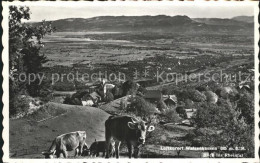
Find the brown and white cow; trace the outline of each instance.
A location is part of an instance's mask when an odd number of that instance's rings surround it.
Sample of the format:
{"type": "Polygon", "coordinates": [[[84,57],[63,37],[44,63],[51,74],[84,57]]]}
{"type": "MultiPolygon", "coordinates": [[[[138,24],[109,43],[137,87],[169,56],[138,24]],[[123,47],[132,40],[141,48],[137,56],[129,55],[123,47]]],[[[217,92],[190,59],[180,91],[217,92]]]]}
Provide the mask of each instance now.
{"type": "Polygon", "coordinates": [[[129,158],[133,157],[132,156],[132,145],[134,148],[134,157],[137,158],[138,156],[140,146],[145,143],[146,133],[146,132],[150,132],[154,130],[156,128],[153,126],[149,126],[143,121],[139,121],[132,117],[124,116],[111,116],[106,120],[105,125],[105,129],[106,143],[107,147],[106,148],[106,158],[109,158],[108,152],[110,147],[109,145],[112,139],[115,141],[115,148],[116,158],[119,158],[119,149],[121,142],[121,141],[125,141],[127,145],[129,158]]]}
{"type": "Polygon", "coordinates": [[[56,155],[58,159],[63,153],[63,157],[66,158],[68,157],[67,151],[75,151],[75,156],[80,155],[81,155],[83,147],[88,145],[85,143],[86,137],[86,132],[84,131],[76,131],[74,132],[67,133],[59,136],[54,139],[51,146],[47,152],[42,152],[42,153],[45,157],[46,158],[53,158],[54,155],[56,155]]]}

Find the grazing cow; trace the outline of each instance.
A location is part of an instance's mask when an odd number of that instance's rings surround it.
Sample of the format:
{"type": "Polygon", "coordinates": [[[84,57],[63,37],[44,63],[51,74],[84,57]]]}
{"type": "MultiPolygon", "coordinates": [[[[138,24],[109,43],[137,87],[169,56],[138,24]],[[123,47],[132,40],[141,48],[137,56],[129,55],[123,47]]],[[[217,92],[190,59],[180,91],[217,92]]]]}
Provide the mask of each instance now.
{"type": "MultiPolygon", "coordinates": [[[[150,132],[154,130],[156,128],[153,126],[149,126],[148,128],[147,124],[143,121],[138,121],[134,118],[126,116],[111,116],[106,120],[105,124],[105,128],[106,146],[106,151],[108,151],[109,151],[110,147],[109,145],[112,139],[112,137],[115,142],[115,148],[116,158],[119,158],[119,149],[121,142],[122,141],[126,141],[127,146],[128,148],[129,158],[133,157],[132,156],[132,145],[134,148],[134,157],[137,159],[140,146],[145,143],[146,133],[147,131],[150,132]]],[[[106,154],[106,158],[109,158],[108,152],[106,154]]]]}
{"type": "MultiPolygon", "coordinates": [[[[88,146],[87,143],[85,143],[82,150],[81,156],[89,156],[90,155],[90,151],[88,146]]],[[[76,152],[78,152],[77,150],[76,152]]],[[[75,153],[75,155],[76,155],[76,154],[75,153]]]]}
{"type": "MultiPolygon", "coordinates": [[[[105,156],[106,148],[106,141],[96,141],[96,140],[95,138],[95,142],[92,143],[89,149],[90,151],[90,155],[91,157],[94,156],[98,157],[100,152],[104,153],[103,154],[102,158],[103,157],[105,156]]],[[[111,156],[113,155],[114,157],[115,151],[115,143],[113,142],[111,142],[110,145],[109,155],[111,156]]]]}
{"type": "Polygon", "coordinates": [[[85,141],[86,139],[86,132],[84,131],[78,131],[74,132],[63,134],[59,136],[54,139],[51,146],[47,152],[42,152],[42,153],[45,157],[46,158],[53,158],[53,155],[56,155],[58,159],[63,153],[63,157],[66,158],[68,157],[67,151],[75,151],[75,156],[77,155],[81,155],[82,151],[84,145],[86,145],[85,141]]]}

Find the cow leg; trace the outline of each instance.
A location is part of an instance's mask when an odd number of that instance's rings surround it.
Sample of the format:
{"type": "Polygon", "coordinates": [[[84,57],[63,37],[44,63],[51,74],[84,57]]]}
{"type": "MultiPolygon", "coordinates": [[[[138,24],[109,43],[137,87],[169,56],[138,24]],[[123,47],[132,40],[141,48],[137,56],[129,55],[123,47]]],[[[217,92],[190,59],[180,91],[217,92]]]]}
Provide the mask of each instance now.
{"type": "Polygon", "coordinates": [[[81,144],[78,149],[78,156],[81,156],[83,152],[83,144],[81,144]]]}
{"type": "Polygon", "coordinates": [[[128,154],[129,158],[133,157],[132,156],[132,146],[130,142],[127,142],[128,154]]]}
{"type": "Polygon", "coordinates": [[[134,157],[137,158],[138,158],[139,148],[138,147],[134,147],[134,157]]]}
{"type": "Polygon", "coordinates": [[[67,152],[64,150],[62,152],[64,158],[67,158],[68,156],[67,152]]]}
{"type": "Polygon", "coordinates": [[[107,137],[107,132],[106,135],[106,157],[104,158],[109,158],[109,153],[111,140],[111,137],[107,137]]]}
{"type": "Polygon", "coordinates": [[[81,156],[83,152],[83,148],[85,144],[85,137],[82,142],[81,140],[78,147],[78,156],[81,156]]]}
{"type": "Polygon", "coordinates": [[[105,151],[103,151],[103,156],[101,157],[105,157],[105,151]]]}
{"type": "Polygon", "coordinates": [[[97,152],[96,155],[96,157],[99,157],[99,152],[97,152]]]}
{"type": "Polygon", "coordinates": [[[120,143],[120,141],[116,141],[115,143],[115,147],[116,157],[118,160],[119,156],[119,149],[121,141],[120,143]]]}
{"type": "Polygon", "coordinates": [[[56,158],[61,158],[62,154],[62,152],[58,152],[56,156],[58,157],[56,158]]]}
{"type": "Polygon", "coordinates": [[[115,156],[115,143],[113,143],[112,147],[111,145],[112,150],[112,154],[114,158],[115,156]]]}
{"type": "Polygon", "coordinates": [[[79,149],[77,148],[75,149],[75,153],[74,157],[79,156],[79,149]]]}
{"type": "Polygon", "coordinates": [[[60,158],[62,153],[57,151],[56,150],[56,154],[55,154],[57,158],[60,158]]]}

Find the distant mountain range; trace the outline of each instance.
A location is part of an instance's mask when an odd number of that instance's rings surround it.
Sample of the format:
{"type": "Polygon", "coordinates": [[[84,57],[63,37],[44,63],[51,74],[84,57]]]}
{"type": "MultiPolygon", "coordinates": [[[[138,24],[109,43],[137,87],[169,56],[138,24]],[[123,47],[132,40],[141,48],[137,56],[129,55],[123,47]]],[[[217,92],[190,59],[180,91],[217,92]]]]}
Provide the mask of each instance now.
{"type": "Polygon", "coordinates": [[[248,23],[253,23],[254,21],[254,17],[252,16],[236,16],[238,17],[234,17],[231,19],[238,21],[240,21],[248,23]]]}
{"type": "MultiPolygon", "coordinates": [[[[72,32],[87,31],[100,31],[123,32],[161,32],[170,33],[174,32],[183,33],[211,32],[218,33],[226,33],[230,32],[235,33],[253,33],[254,26],[253,23],[253,17],[243,16],[235,17],[231,19],[207,18],[196,18],[192,19],[187,16],[171,16],[160,15],[156,16],[103,16],[90,18],[86,19],[82,18],[73,18],[63,19],[52,21],[53,26],[56,27],[57,31],[62,32],[68,31],[72,32]]],[[[40,23],[30,23],[36,25],[40,23]]]]}

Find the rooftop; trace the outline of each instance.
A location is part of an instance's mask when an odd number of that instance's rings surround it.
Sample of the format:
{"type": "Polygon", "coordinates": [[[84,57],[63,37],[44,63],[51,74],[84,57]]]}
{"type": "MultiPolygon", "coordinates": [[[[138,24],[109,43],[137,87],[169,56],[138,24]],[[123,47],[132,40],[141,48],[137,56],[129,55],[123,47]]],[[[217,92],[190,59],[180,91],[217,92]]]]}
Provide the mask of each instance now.
{"type": "Polygon", "coordinates": [[[162,96],[162,94],[160,90],[147,90],[144,94],[144,98],[147,99],[160,99],[162,96]]]}

